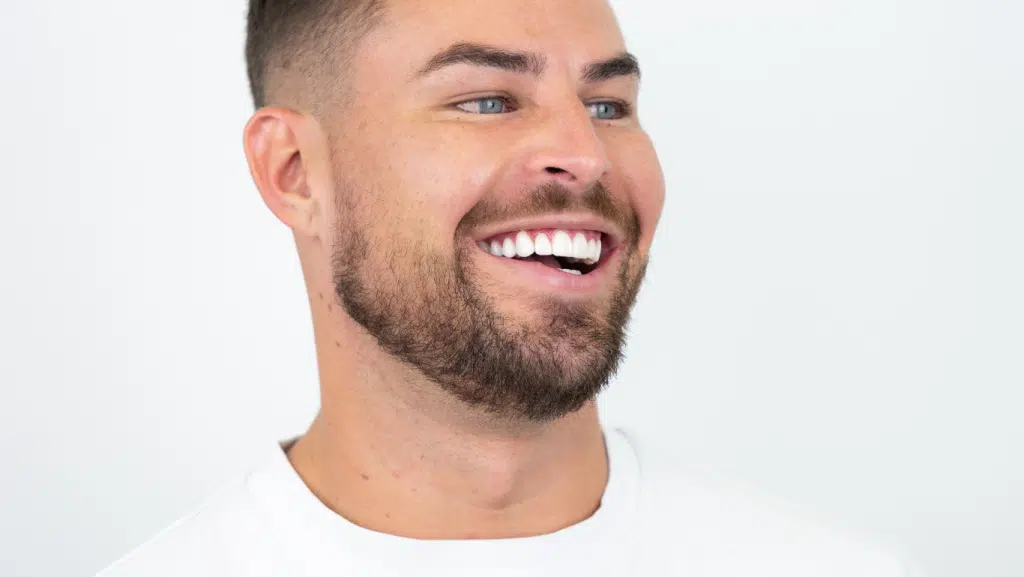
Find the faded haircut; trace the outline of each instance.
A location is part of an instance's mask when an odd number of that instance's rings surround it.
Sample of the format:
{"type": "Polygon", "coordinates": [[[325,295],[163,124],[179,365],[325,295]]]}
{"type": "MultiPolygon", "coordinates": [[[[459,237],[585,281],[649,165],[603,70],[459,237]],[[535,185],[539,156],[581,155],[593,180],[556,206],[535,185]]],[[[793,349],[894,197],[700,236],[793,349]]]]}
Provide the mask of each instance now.
{"type": "Polygon", "coordinates": [[[251,94],[256,110],[265,106],[283,106],[319,115],[344,92],[343,71],[357,43],[374,28],[383,16],[385,0],[249,0],[245,54],[251,94]]]}

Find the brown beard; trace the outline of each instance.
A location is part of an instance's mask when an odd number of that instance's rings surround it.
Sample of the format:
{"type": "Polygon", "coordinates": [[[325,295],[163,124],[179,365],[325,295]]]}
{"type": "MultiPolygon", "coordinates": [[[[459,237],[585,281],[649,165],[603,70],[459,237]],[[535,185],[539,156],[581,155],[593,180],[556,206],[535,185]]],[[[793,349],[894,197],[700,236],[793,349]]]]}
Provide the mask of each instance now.
{"type": "Polygon", "coordinates": [[[607,190],[600,183],[581,195],[554,183],[534,190],[525,206],[499,207],[480,204],[467,214],[458,227],[456,238],[465,239],[469,231],[486,222],[500,222],[516,217],[582,210],[614,220],[627,233],[623,239],[616,287],[605,314],[598,314],[594,304],[570,303],[551,296],[537,301],[544,321],[527,323],[503,316],[494,302],[482,289],[471,259],[472,243],[463,243],[451,254],[430,252],[413,243],[389,246],[387,251],[373,252],[351,201],[339,200],[339,225],[332,254],[332,278],[339,304],[391,355],[411,366],[462,402],[503,419],[547,422],[577,411],[604,389],[622,361],[627,323],[647,266],[637,249],[639,222],[635,212],[616,206],[607,190]],[[383,262],[372,262],[383,255],[383,262]]]}

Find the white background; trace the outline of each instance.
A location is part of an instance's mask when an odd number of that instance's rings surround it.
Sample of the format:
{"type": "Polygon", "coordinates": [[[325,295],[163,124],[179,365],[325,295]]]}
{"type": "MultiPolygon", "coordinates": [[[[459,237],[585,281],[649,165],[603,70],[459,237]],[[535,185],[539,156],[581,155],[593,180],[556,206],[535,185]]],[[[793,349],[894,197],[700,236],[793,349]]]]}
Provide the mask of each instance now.
{"type": "MultiPolygon", "coordinates": [[[[1024,2],[1005,0],[722,0],[698,2],[618,1],[627,40],[645,68],[642,115],[662,155],[669,193],[648,282],[636,312],[628,362],[602,403],[606,420],[670,436],[689,455],[813,507],[914,557],[934,576],[1008,577],[1024,575],[1024,323],[1024,173],[1024,2]]],[[[317,384],[308,307],[290,234],[262,205],[245,168],[240,132],[251,111],[242,60],[243,1],[3,0],[0,21],[2,225],[0,235],[0,572],[7,577],[88,576],[193,507],[220,484],[245,469],[267,441],[301,432],[315,410],[317,384]]]]}

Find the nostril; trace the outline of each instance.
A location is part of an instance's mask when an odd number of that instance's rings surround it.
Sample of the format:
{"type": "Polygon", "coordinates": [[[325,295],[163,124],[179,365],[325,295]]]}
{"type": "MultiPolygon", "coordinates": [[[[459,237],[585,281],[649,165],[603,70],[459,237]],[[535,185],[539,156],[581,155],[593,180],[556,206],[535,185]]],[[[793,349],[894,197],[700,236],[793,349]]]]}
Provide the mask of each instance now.
{"type": "Polygon", "coordinates": [[[565,170],[557,167],[548,167],[545,169],[547,173],[552,174],[558,175],[562,174],[566,174],[569,172],[565,170]]]}

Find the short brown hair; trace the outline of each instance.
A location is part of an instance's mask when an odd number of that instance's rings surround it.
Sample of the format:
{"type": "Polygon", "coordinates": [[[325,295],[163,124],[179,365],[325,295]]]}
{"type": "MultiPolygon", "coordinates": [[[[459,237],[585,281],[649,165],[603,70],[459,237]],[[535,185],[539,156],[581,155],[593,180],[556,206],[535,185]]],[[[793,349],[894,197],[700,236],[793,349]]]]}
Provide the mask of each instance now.
{"type": "Polygon", "coordinates": [[[315,112],[340,88],[338,82],[345,57],[360,39],[377,24],[383,13],[383,0],[249,0],[245,54],[251,94],[256,108],[272,105],[306,108],[315,112]]]}

